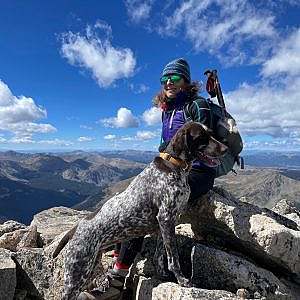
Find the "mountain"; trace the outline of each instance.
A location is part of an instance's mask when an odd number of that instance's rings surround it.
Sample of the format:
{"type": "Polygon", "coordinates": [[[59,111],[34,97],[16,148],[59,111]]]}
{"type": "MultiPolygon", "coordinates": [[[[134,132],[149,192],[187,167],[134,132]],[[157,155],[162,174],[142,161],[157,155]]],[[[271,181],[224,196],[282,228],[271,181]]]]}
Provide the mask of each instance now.
{"type": "Polygon", "coordinates": [[[70,207],[82,202],[92,203],[95,207],[102,197],[102,189],[105,189],[108,185],[136,175],[141,172],[145,165],[141,163],[128,161],[123,159],[102,157],[99,153],[91,153],[83,152],[55,154],[41,153],[26,154],[11,151],[0,153],[0,200],[0,211],[1,219],[11,218],[26,223],[37,211],[53,206],[64,205],[70,207]]]}
{"type": "Polygon", "coordinates": [[[58,192],[56,191],[44,189],[33,188],[26,184],[3,177],[0,177],[0,211],[3,219],[13,219],[21,222],[27,224],[31,221],[33,215],[42,210],[55,206],[62,205],[70,207],[76,203],[82,201],[83,197],[71,191],[58,192]]]}
{"type": "Polygon", "coordinates": [[[291,169],[300,169],[300,152],[290,152],[268,151],[243,151],[242,155],[245,159],[246,166],[247,165],[259,167],[267,167],[291,169]]]}
{"type": "Polygon", "coordinates": [[[296,205],[300,207],[300,181],[287,177],[281,170],[271,169],[251,168],[247,167],[246,170],[241,170],[237,171],[237,175],[230,173],[217,179],[215,183],[216,185],[220,185],[238,198],[246,202],[249,202],[258,206],[270,208],[274,206],[279,200],[284,199],[295,201],[296,205]]]}

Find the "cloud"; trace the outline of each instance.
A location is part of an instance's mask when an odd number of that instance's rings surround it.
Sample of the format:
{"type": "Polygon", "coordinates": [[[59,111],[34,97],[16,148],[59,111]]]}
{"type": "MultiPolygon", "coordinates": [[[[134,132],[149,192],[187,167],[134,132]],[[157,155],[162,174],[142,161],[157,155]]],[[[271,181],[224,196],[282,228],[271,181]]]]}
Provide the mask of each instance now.
{"type": "Polygon", "coordinates": [[[135,94],[141,94],[146,92],[150,89],[149,88],[147,85],[143,84],[130,84],[129,87],[131,91],[135,94]]]}
{"type": "Polygon", "coordinates": [[[153,0],[125,0],[125,4],[127,11],[127,13],[131,21],[135,23],[139,23],[140,22],[148,19],[152,8],[153,0]]]}
{"type": "Polygon", "coordinates": [[[262,75],[266,77],[274,75],[282,74],[283,73],[294,76],[296,75],[300,75],[300,28],[296,29],[288,38],[280,43],[277,47],[274,55],[263,64],[262,75]]]}
{"type": "Polygon", "coordinates": [[[105,134],[104,139],[108,140],[112,140],[116,139],[116,135],[110,134],[107,135],[106,136],[105,134]]]}
{"type": "Polygon", "coordinates": [[[82,136],[78,138],[77,141],[80,142],[89,142],[95,140],[95,138],[84,136],[82,136]]]}
{"type": "Polygon", "coordinates": [[[49,140],[41,140],[36,143],[41,144],[50,145],[61,146],[70,146],[74,144],[72,141],[64,140],[56,138],[55,139],[49,140]]]}
{"type": "Polygon", "coordinates": [[[32,135],[38,133],[44,133],[55,132],[56,128],[49,124],[43,124],[34,122],[47,117],[47,113],[45,109],[37,105],[33,99],[28,97],[22,96],[14,96],[8,86],[4,82],[0,80],[0,130],[5,131],[12,133],[21,139],[25,140],[25,136],[29,141],[32,135]]]}
{"type": "Polygon", "coordinates": [[[94,129],[90,126],[84,125],[80,125],[80,128],[90,130],[94,129]]]}
{"type": "Polygon", "coordinates": [[[246,135],[251,135],[266,134],[275,137],[292,138],[296,134],[300,134],[300,108],[299,104],[300,94],[300,77],[294,80],[292,85],[290,84],[274,86],[268,82],[264,82],[254,85],[243,84],[236,90],[225,95],[226,102],[229,110],[237,120],[241,132],[246,135]]]}
{"type": "Polygon", "coordinates": [[[297,53],[296,49],[300,40],[299,29],[289,35],[286,39],[281,42],[274,54],[262,67],[262,77],[259,83],[251,85],[247,83],[243,83],[235,90],[230,92],[225,95],[226,102],[230,112],[237,119],[239,127],[243,135],[247,136],[264,135],[268,135],[279,141],[292,145],[300,136],[300,108],[299,104],[300,94],[300,73],[296,70],[300,66],[292,67],[286,59],[289,57],[294,57],[296,62],[297,53]],[[274,77],[275,72],[286,73],[283,78],[274,77]],[[288,55],[285,59],[283,52],[288,55]]]}
{"type": "Polygon", "coordinates": [[[87,26],[85,34],[69,32],[61,35],[62,44],[61,49],[62,56],[66,58],[71,65],[78,66],[91,72],[100,87],[109,87],[117,80],[123,78],[128,78],[133,75],[136,64],[136,60],[131,49],[127,48],[114,47],[111,43],[112,35],[112,30],[110,26],[103,22],[97,21],[93,27],[87,26]],[[100,33],[105,33],[101,38],[100,33]]]}
{"type": "Polygon", "coordinates": [[[180,2],[179,6],[169,15],[165,14],[163,23],[159,27],[159,33],[165,36],[183,36],[192,43],[193,47],[196,52],[201,52],[206,51],[213,55],[218,57],[223,63],[232,64],[240,64],[246,62],[257,63],[266,57],[274,44],[277,34],[274,25],[274,17],[270,11],[255,8],[253,3],[246,0],[191,0],[180,2]]]}
{"type": "Polygon", "coordinates": [[[136,139],[139,140],[143,140],[143,141],[152,139],[157,137],[157,133],[156,132],[148,131],[138,131],[136,135],[136,139]]]}
{"type": "Polygon", "coordinates": [[[142,117],[145,123],[150,126],[154,125],[161,124],[161,111],[160,109],[156,107],[153,107],[147,110],[143,113],[142,117]]]}
{"type": "Polygon", "coordinates": [[[113,117],[100,120],[100,121],[105,127],[118,128],[123,128],[138,127],[138,119],[132,114],[131,110],[130,110],[126,108],[120,108],[117,113],[117,117],[113,117]]]}

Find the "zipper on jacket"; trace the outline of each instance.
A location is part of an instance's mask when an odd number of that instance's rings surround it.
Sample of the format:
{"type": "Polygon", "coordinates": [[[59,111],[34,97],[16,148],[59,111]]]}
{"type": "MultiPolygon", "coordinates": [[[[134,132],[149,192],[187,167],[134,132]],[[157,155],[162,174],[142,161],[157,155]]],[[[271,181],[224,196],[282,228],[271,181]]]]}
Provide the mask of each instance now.
{"type": "Polygon", "coordinates": [[[174,109],[171,116],[169,125],[169,129],[173,128],[172,127],[173,120],[175,112],[175,109],[174,109]]]}

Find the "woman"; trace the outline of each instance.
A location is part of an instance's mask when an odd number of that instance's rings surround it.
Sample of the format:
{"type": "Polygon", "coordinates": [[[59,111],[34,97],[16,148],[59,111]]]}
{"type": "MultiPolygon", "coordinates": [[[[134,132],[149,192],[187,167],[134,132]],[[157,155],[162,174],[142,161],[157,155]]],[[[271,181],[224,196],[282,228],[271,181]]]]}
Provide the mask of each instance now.
{"type": "MultiPolygon", "coordinates": [[[[170,141],[180,127],[190,120],[200,122],[211,128],[211,116],[209,107],[205,99],[198,95],[199,88],[196,82],[191,83],[190,70],[188,63],[184,59],[180,58],[170,62],[164,67],[160,81],[162,86],[162,90],[154,99],[154,104],[162,109],[162,136],[159,151],[163,152],[170,141]]],[[[213,186],[215,177],[215,169],[200,161],[194,161],[193,165],[188,177],[188,181],[191,191],[189,201],[189,205],[194,205],[200,196],[207,193],[213,186]]],[[[114,253],[117,260],[112,271],[113,275],[125,276],[136,255],[140,251],[144,237],[133,239],[118,246],[114,253]]]]}

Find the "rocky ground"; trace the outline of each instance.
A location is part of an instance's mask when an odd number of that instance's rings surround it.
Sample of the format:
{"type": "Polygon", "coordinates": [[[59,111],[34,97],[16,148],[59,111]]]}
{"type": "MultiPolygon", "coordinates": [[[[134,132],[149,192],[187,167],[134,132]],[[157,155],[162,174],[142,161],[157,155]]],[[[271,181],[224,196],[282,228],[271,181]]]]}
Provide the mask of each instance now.
{"type": "MultiPolygon", "coordinates": [[[[203,197],[200,204],[179,218],[179,224],[176,229],[182,269],[185,275],[191,279],[194,288],[183,288],[177,285],[171,273],[169,278],[163,281],[157,276],[153,260],[156,242],[156,238],[150,235],[145,238],[143,249],[136,259],[126,280],[124,289],[121,296],[113,299],[136,299],[140,300],[157,299],[280,299],[300,299],[300,213],[290,201],[282,200],[272,210],[261,208],[238,200],[221,188],[215,188],[208,197],[203,197]]],[[[86,211],[79,211],[63,207],[56,207],[36,214],[29,227],[14,221],[7,221],[0,225],[0,300],[23,300],[36,299],[57,300],[61,299],[64,250],[56,259],[52,259],[52,253],[65,232],[71,228],[83,217],[90,213],[86,211]]],[[[105,272],[112,262],[108,255],[102,255],[103,274],[99,275],[98,282],[105,278],[105,272]]]]}

